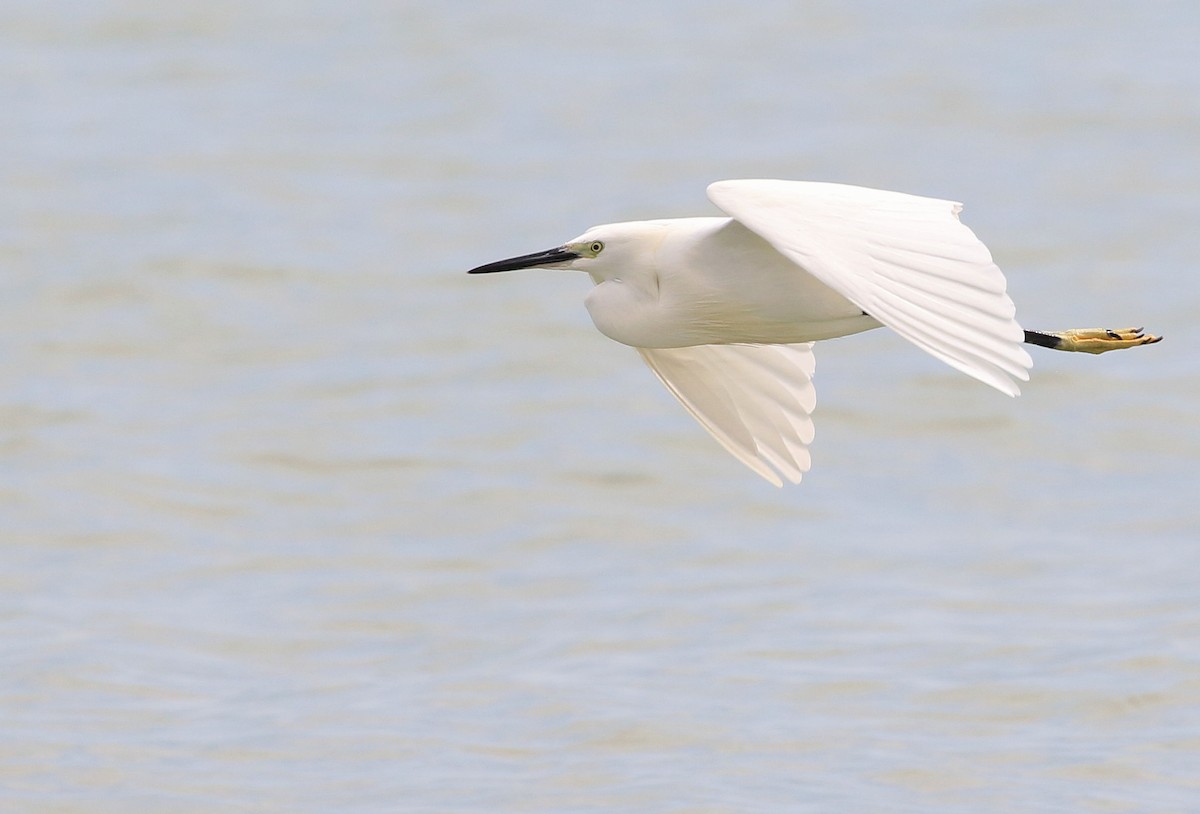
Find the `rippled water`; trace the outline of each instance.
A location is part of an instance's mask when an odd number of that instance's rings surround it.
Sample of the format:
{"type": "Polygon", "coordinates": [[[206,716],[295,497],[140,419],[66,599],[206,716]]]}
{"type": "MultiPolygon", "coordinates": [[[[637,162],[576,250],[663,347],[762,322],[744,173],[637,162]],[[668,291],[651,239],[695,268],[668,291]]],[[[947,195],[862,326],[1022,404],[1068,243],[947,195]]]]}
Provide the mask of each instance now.
{"type": "Polygon", "coordinates": [[[0,263],[0,802],[13,811],[1091,811],[1186,812],[1200,807],[1200,366],[1195,361],[1200,194],[1200,15],[1191,3],[793,4],[565,3],[166,4],[131,2],[7,4],[0,11],[0,263]],[[712,213],[702,190],[711,179],[759,176],[837,180],[966,200],[965,219],[992,247],[1028,328],[1142,322],[1168,339],[1156,347],[1092,359],[1042,353],[1023,397],[1009,401],[880,331],[819,345],[816,465],[801,487],[776,491],[727,456],[674,403],[632,353],[595,333],[582,307],[586,278],[546,272],[467,278],[473,264],[546,247],[611,219],[712,213]]]}

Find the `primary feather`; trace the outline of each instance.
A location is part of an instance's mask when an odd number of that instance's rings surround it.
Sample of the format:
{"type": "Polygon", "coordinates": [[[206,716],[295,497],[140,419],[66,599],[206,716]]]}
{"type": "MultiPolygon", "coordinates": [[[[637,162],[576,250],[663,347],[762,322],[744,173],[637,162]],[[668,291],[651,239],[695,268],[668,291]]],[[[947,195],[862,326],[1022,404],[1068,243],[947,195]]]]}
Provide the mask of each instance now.
{"type": "Polygon", "coordinates": [[[815,406],[815,389],[810,380],[816,365],[811,343],[788,345],[707,345],[678,348],[637,349],[648,366],[696,420],[731,454],[775,485],[781,486],[780,474],[796,484],[811,465],[808,447],[815,433],[811,414],[815,406]]]}

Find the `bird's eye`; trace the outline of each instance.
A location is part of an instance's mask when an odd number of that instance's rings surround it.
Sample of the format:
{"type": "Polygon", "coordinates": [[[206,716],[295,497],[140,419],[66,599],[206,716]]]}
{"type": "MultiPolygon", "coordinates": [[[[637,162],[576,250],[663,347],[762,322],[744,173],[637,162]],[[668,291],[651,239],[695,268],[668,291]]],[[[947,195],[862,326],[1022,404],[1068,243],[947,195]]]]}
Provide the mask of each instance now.
{"type": "Polygon", "coordinates": [[[601,252],[604,248],[604,244],[599,241],[594,241],[589,244],[589,249],[593,254],[597,254],[601,252]]]}

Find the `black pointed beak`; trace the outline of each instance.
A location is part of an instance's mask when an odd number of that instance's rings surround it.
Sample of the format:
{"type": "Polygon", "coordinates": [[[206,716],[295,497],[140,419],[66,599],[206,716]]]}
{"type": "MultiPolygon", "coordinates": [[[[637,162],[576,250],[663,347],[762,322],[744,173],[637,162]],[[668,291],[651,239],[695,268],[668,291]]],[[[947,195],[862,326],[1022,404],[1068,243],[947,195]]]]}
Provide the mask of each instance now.
{"type": "Polygon", "coordinates": [[[469,270],[468,274],[480,274],[516,270],[568,262],[579,257],[578,253],[563,246],[552,249],[493,262],[469,270]]]}

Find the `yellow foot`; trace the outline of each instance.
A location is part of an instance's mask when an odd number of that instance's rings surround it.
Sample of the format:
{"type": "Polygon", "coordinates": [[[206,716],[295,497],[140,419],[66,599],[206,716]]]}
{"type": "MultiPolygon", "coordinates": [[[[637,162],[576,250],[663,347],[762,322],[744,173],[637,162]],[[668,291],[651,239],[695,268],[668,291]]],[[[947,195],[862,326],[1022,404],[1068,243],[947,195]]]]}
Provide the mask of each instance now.
{"type": "Polygon", "coordinates": [[[1142,328],[1113,329],[1073,329],[1060,332],[1027,332],[1033,334],[1053,338],[1053,344],[1047,342],[1045,346],[1058,350],[1097,354],[1109,351],[1156,343],[1161,341],[1162,337],[1144,334],[1142,328]]]}

